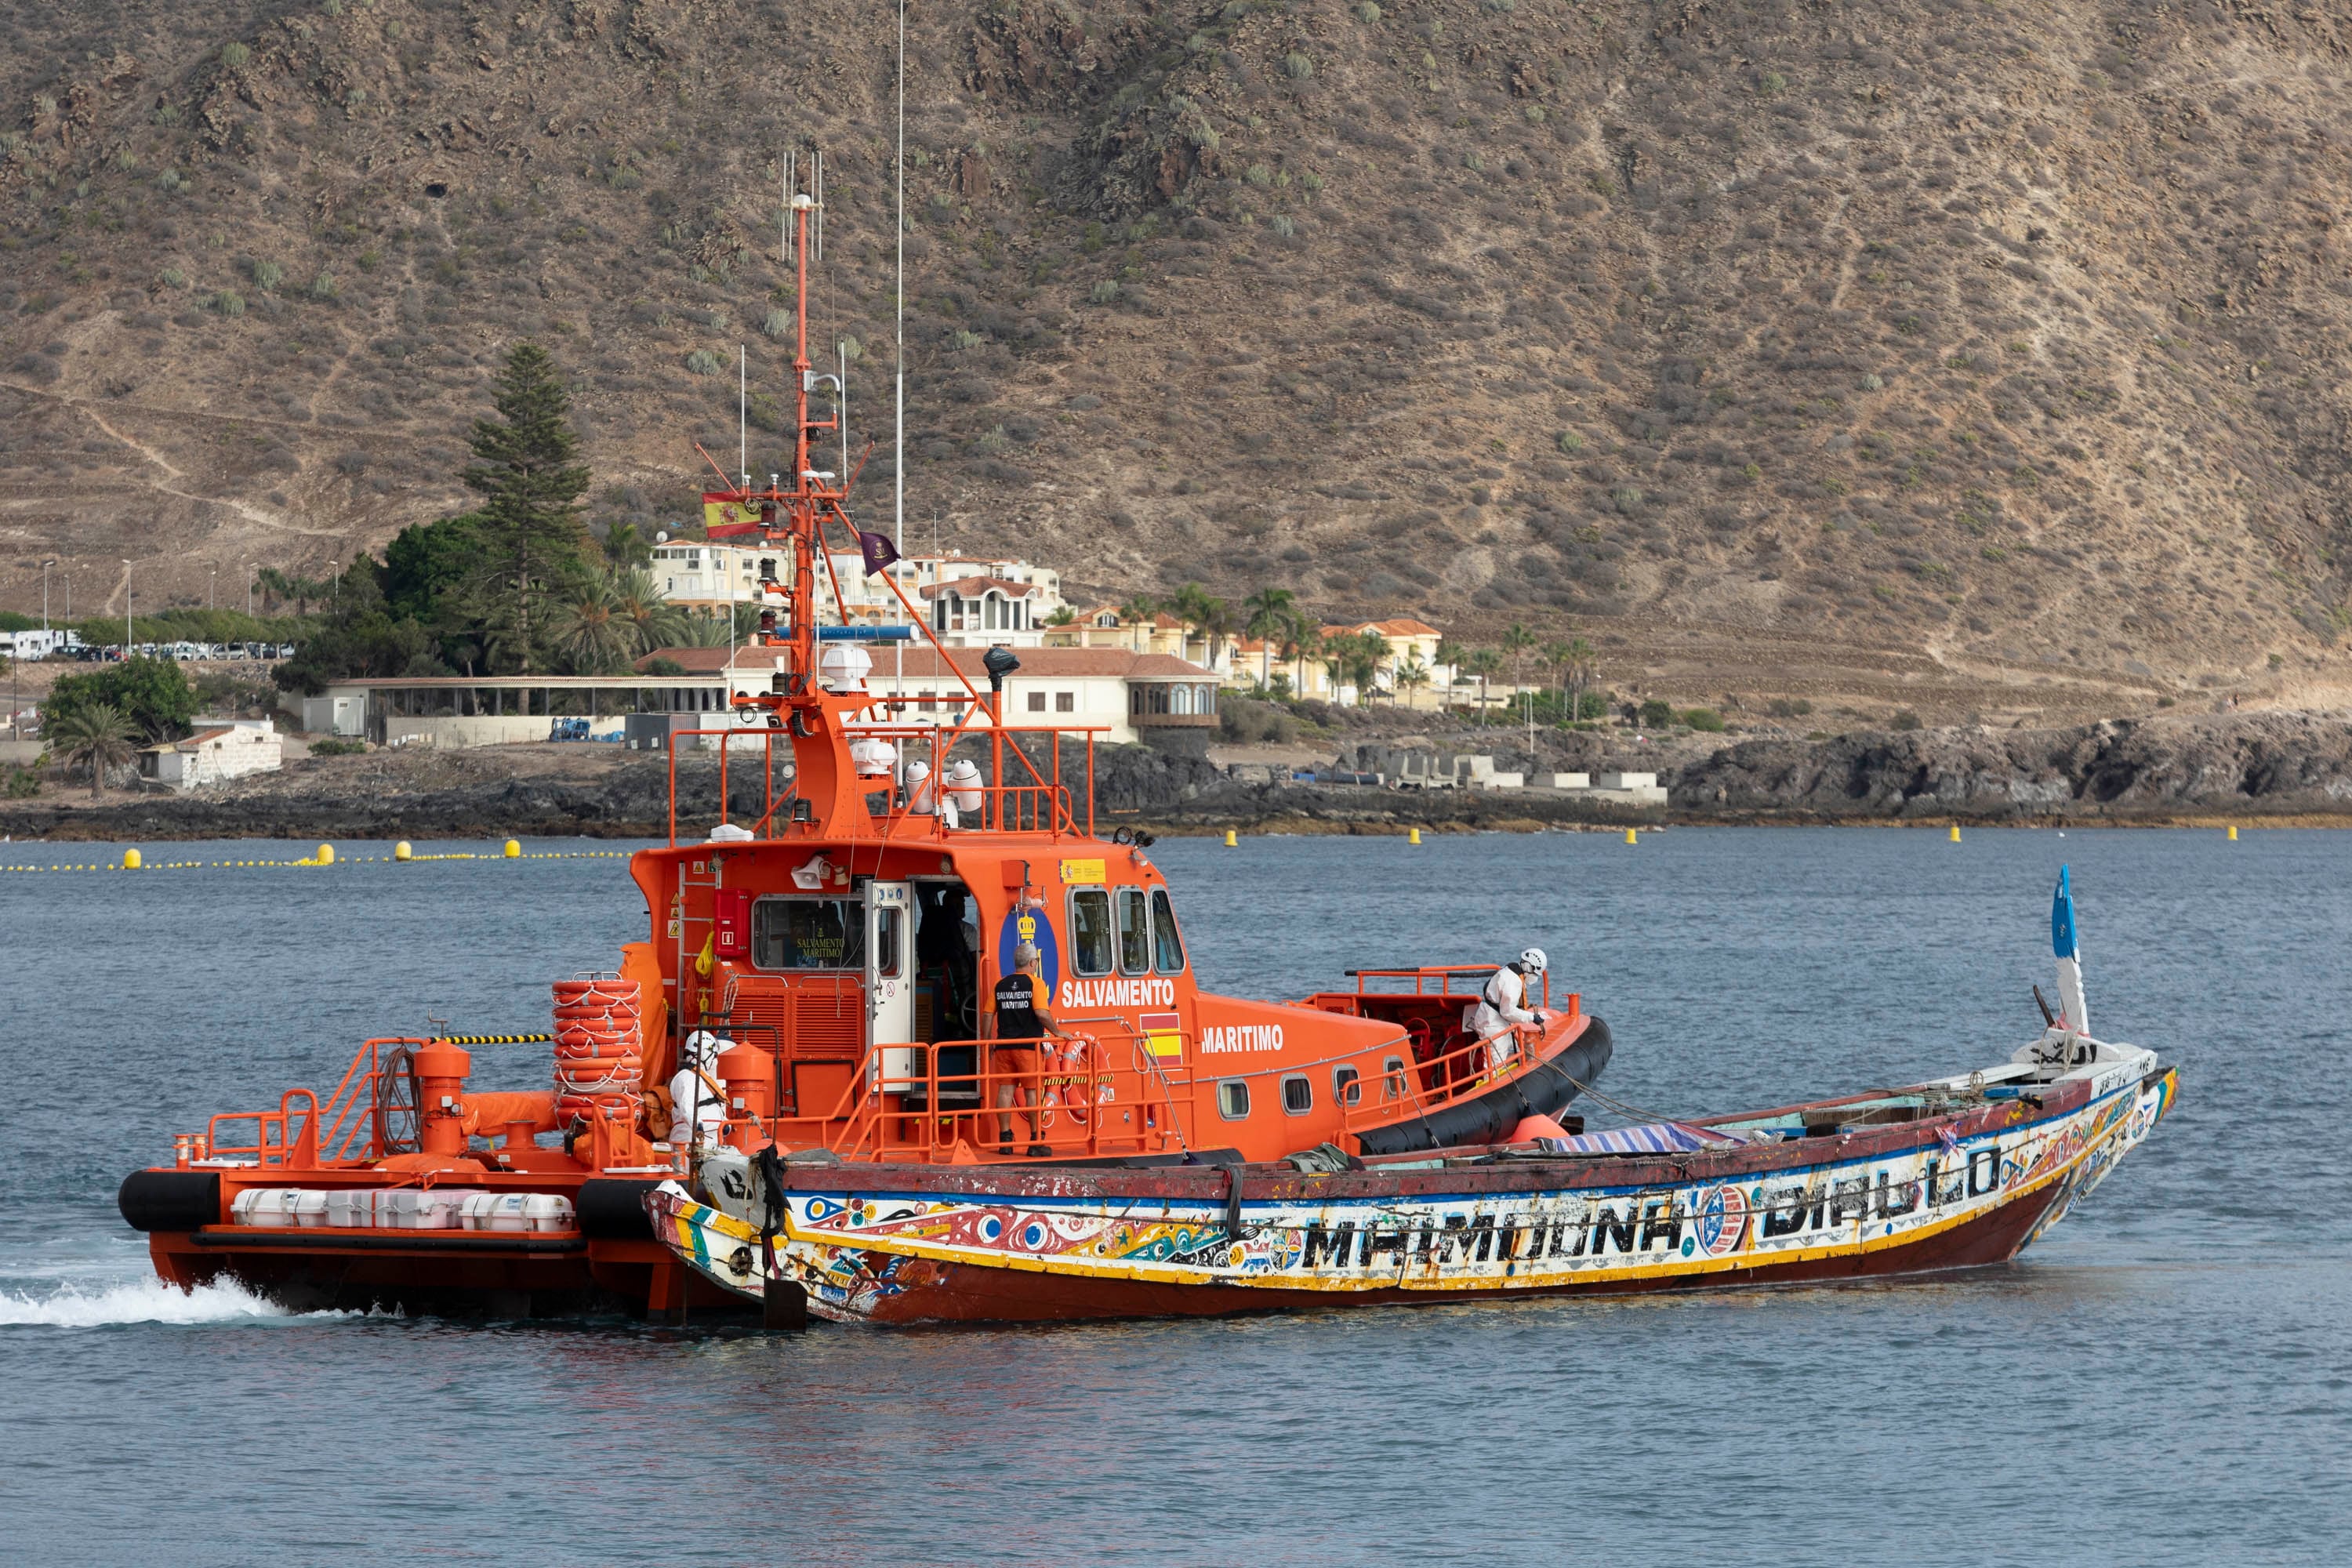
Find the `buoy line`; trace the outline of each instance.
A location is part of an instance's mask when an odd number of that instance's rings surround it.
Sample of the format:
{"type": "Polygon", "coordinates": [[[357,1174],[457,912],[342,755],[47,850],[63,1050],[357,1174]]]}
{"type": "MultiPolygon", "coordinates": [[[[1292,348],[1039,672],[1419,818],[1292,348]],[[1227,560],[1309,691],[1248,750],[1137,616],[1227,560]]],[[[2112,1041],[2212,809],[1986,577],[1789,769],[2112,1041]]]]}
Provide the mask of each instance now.
{"type": "Polygon", "coordinates": [[[176,870],[321,868],[349,865],[387,865],[435,861],[562,860],[590,858],[628,858],[633,851],[520,852],[517,849],[417,855],[410,852],[404,842],[391,855],[342,857],[336,854],[331,845],[321,845],[318,852],[297,859],[230,859],[147,862],[139,849],[128,849],[118,862],[0,865],[0,874],[30,874],[132,870],[176,870]]]}

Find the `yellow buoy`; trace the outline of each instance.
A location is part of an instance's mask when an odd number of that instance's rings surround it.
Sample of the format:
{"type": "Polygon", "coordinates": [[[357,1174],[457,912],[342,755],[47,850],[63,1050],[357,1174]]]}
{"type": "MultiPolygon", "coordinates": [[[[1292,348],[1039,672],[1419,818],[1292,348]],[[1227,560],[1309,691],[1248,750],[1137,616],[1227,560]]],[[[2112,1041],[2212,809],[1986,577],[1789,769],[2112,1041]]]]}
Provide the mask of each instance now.
{"type": "Polygon", "coordinates": [[[1416,846],[1422,843],[1421,831],[1418,827],[1409,829],[1409,844],[1416,846]]]}
{"type": "Polygon", "coordinates": [[[505,842],[503,852],[505,858],[520,858],[521,849],[519,840],[510,838],[505,842]]]}
{"type": "Polygon", "coordinates": [[[1628,827],[1625,831],[1624,842],[1629,845],[1637,844],[1638,840],[1636,828],[1628,827]]]}
{"type": "Polygon", "coordinates": [[[1958,825],[1955,824],[1950,826],[1949,833],[1949,841],[1957,843],[1962,841],[1961,830],[1958,825]]]}
{"type": "Polygon", "coordinates": [[[2234,842],[2238,839],[2238,828],[2234,824],[2228,826],[2227,835],[2228,841],[2234,842]]]}
{"type": "Polygon", "coordinates": [[[409,861],[413,857],[413,849],[409,841],[399,841],[394,847],[394,858],[398,861],[409,861]]]}
{"type": "Polygon", "coordinates": [[[122,860],[122,868],[132,869],[142,868],[142,858],[140,851],[136,847],[125,849],[122,860]]]}
{"type": "Polygon", "coordinates": [[[1237,835],[1235,830],[1230,828],[1224,831],[1223,839],[1224,847],[1237,847],[1237,835]]]}
{"type": "Polygon", "coordinates": [[[333,865],[335,858],[335,852],[332,845],[321,843],[316,849],[314,858],[319,865],[333,865]]]}

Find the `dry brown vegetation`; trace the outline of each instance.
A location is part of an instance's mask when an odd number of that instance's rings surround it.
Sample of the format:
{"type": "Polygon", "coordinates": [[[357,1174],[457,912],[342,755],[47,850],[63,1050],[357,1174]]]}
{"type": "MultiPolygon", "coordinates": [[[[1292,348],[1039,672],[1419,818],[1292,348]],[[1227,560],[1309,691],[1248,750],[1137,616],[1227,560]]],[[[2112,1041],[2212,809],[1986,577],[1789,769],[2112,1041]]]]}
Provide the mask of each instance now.
{"type": "MultiPolygon", "coordinates": [[[[1877,670],[1890,648],[1965,677],[2020,684],[2064,665],[2127,693],[2238,685],[2306,700],[2336,694],[2346,610],[2347,122],[2352,31],[2332,10],[2225,0],[1891,0],[1880,5],[1526,0],[1189,4],[956,0],[916,11],[910,57],[909,542],[1023,549],[1109,593],[1195,577],[1232,593],[1285,582],[1328,610],[1413,609],[1453,624],[1577,617],[1623,638],[1620,682],[1690,635],[1877,670]]],[[[887,510],[891,24],[887,9],[829,0],[29,0],[0,16],[0,604],[30,605],[45,554],[77,562],[77,609],[120,605],[118,556],[138,558],[142,602],[203,600],[207,566],[311,568],[456,504],[461,434],[506,343],[534,334],[573,372],[607,516],[681,518],[699,483],[691,441],[733,453],[736,344],[754,347],[753,467],[776,468],[773,313],[793,301],[773,250],[779,154],[809,140],[829,154],[828,280],[809,300],[824,342],[856,338],[854,420],[886,439],[864,477],[867,516],[887,510]]],[[[1770,651],[1706,678],[1773,689],[1770,651]]]]}

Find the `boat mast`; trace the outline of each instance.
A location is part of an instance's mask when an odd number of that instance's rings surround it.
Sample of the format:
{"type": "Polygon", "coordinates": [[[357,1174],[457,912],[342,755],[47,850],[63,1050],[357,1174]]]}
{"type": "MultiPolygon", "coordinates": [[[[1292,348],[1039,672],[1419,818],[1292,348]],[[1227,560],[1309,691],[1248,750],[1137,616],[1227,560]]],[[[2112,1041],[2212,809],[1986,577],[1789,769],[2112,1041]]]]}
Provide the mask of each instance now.
{"type": "MultiPolygon", "coordinates": [[[[808,354],[808,266],[812,220],[817,207],[814,195],[794,189],[790,195],[795,270],[796,337],[794,360],[795,418],[794,484],[784,503],[793,570],[786,599],[794,684],[806,690],[815,676],[815,563],[814,545],[820,501],[840,497],[819,489],[820,475],[813,468],[812,434],[835,422],[812,422],[808,399],[818,380],[808,354]]],[[[812,153],[812,186],[820,176],[815,172],[818,154],[812,153]]]]}
{"type": "Polygon", "coordinates": [[[898,8],[895,246],[894,398],[894,549],[904,554],[904,298],[905,180],[906,14],[905,0],[899,0],[898,8]]]}

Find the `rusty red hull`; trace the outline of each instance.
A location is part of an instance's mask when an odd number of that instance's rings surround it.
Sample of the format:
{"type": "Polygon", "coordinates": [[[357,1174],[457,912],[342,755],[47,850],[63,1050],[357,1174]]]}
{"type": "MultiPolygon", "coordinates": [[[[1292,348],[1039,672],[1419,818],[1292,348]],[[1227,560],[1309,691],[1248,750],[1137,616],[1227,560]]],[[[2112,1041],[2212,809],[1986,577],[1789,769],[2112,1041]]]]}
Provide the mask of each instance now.
{"type": "MultiPolygon", "coordinates": [[[[1195,1286],[1027,1274],[960,1264],[909,1261],[894,1277],[902,1289],[866,1315],[877,1323],[965,1322],[1057,1322],[1159,1317],[1212,1317],[1376,1305],[1421,1306],[1495,1300],[1494,1289],[1378,1289],[1350,1293],[1342,1300],[1318,1290],[1216,1290],[1195,1286]]],[[[1659,1277],[1529,1287],[1509,1292],[1515,1298],[1616,1295],[1837,1282],[1997,1265],[2014,1258],[2058,1197],[2054,1189],[1914,1245],[1864,1254],[1742,1268],[1699,1278],[1659,1277]]]]}
{"type": "Polygon", "coordinates": [[[1142,1170],[782,1167],[755,1209],[780,1216],[770,1233],[666,1183],[646,1198],[658,1237],[707,1280],[754,1298],[780,1283],[824,1317],[883,1323],[1070,1321],[1730,1288],[1854,1279],[1982,1266],[2015,1258],[2146,1137],[2172,1100],[2177,1079],[2144,1054],[2004,1097],[1934,1086],[1841,1105],[1850,1123],[1616,1159],[1540,1150],[1473,1152],[1317,1173],[1276,1165],[1142,1170]]]}

